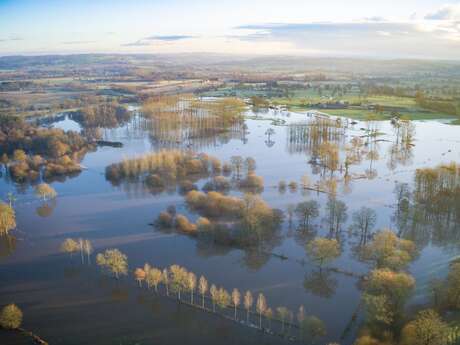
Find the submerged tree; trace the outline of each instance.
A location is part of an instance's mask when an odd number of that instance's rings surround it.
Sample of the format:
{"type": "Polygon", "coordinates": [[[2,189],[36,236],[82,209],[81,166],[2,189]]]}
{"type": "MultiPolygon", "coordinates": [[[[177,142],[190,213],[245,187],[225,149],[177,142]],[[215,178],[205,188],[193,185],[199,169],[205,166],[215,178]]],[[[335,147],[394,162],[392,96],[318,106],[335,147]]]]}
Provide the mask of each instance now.
{"type": "Polygon", "coordinates": [[[148,285],[149,286],[153,285],[155,289],[155,292],[158,293],[158,285],[162,282],[164,282],[164,276],[161,270],[158,269],[153,267],[146,271],[146,281],[148,285]]]}
{"type": "Polygon", "coordinates": [[[9,231],[13,230],[16,226],[16,217],[14,209],[10,206],[5,203],[1,202],[0,203],[0,236],[7,235],[8,235],[9,231]]]}
{"type": "Polygon", "coordinates": [[[250,310],[253,304],[253,297],[251,292],[250,291],[246,291],[244,298],[244,306],[247,312],[247,319],[246,321],[249,325],[249,320],[250,310]]]}
{"type": "Polygon", "coordinates": [[[307,316],[300,325],[300,329],[303,339],[308,339],[313,342],[318,338],[322,337],[326,335],[326,328],[324,322],[315,316],[307,316]]]}
{"type": "Polygon", "coordinates": [[[447,323],[444,322],[436,311],[430,309],[428,310],[424,310],[418,313],[416,318],[405,326],[402,331],[401,340],[400,345],[410,345],[414,344],[421,345],[443,345],[448,344],[449,327],[447,323]]]}
{"type": "Polygon", "coordinates": [[[237,309],[241,302],[241,294],[238,289],[234,288],[232,292],[232,301],[234,308],[234,319],[237,320],[237,309]]]}
{"type": "Polygon", "coordinates": [[[377,269],[372,271],[366,284],[366,291],[363,297],[368,313],[374,313],[376,319],[387,324],[391,324],[401,317],[405,303],[410,296],[415,286],[415,280],[411,275],[401,272],[395,272],[388,269],[377,269]]]}
{"type": "Polygon", "coordinates": [[[139,287],[142,287],[142,281],[146,280],[146,272],[141,268],[136,268],[134,272],[134,274],[135,278],[139,285],[139,287]]]}
{"type": "Polygon", "coordinates": [[[127,275],[128,271],[128,267],[127,256],[121,252],[117,249],[108,249],[103,253],[99,253],[96,258],[96,263],[100,266],[107,269],[110,272],[115,275],[116,279],[119,279],[120,275],[127,275]]]}
{"type": "Polygon", "coordinates": [[[417,250],[415,245],[412,241],[398,238],[395,233],[388,229],[383,229],[376,234],[371,242],[364,247],[363,258],[373,262],[377,268],[388,268],[394,270],[399,270],[407,266],[417,255],[417,250]]]}
{"type": "Polygon", "coordinates": [[[43,199],[43,201],[46,201],[47,199],[51,199],[56,197],[57,196],[57,192],[49,185],[45,183],[40,183],[42,184],[37,185],[35,189],[35,194],[39,197],[43,199]]]}
{"type": "Polygon", "coordinates": [[[0,315],[0,325],[2,328],[9,329],[17,329],[21,326],[23,315],[22,311],[14,304],[11,304],[6,306],[1,310],[0,315]]]}
{"type": "Polygon", "coordinates": [[[265,296],[261,293],[258,296],[256,304],[256,309],[259,314],[259,328],[262,328],[262,316],[266,310],[267,308],[267,304],[265,296]]]}
{"type": "Polygon", "coordinates": [[[190,302],[193,306],[193,298],[195,291],[197,283],[197,279],[195,274],[193,272],[189,272],[187,277],[188,289],[190,293],[190,298],[191,298],[190,302]]]}
{"type": "Polygon", "coordinates": [[[285,322],[289,314],[289,309],[283,306],[281,307],[276,308],[278,316],[281,321],[282,325],[282,331],[284,334],[285,326],[285,322]]]}
{"type": "Polygon", "coordinates": [[[210,288],[210,292],[212,303],[213,308],[213,312],[215,312],[215,304],[217,303],[218,295],[218,290],[217,288],[213,283],[210,288]]]}
{"type": "Polygon", "coordinates": [[[62,243],[60,248],[61,252],[67,253],[71,256],[79,250],[79,246],[78,242],[70,238],[68,238],[62,243]]]}
{"type": "Polygon", "coordinates": [[[187,289],[188,283],[188,273],[186,269],[177,265],[173,265],[170,267],[171,279],[172,287],[174,292],[177,292],[179,301],[181,300],[181,293],[182,291],[187,289]]]}
{"type": "Polygon", "coordinates": [[[162,280],[165,286],[166,290],[166,293],[168,297],[169,295],[169,287],[170,281],[169,276],[169,272],[167,268],[164,268],[162,272],[162,280]]]}
{"type": "Polygon", "coordinates": [[[218,290],[217,295],[217,297],[216,301],[219,307],[222,309],[226,308],[230,303],[231,299],[231,297],[229,293],[222,287],[218,290]]]}
{"type": "Polygon", "coordinates": [[[202,297],[202,307],[204,310],[205,303],[204,305],[205,300],[205,296],[207,292],[208,288],[208,283],[205,277],[203,276],[201,276],[199,280],[199,291],[202,297]]]}
{"type": "Polygon", "coordinates": [[[341,254],[340,246],[337,240],[318,237],[306,245],[306,249],[307,253],[313,260],[317,262],[320,268],[324,265],[338,258],[341,254]]]}

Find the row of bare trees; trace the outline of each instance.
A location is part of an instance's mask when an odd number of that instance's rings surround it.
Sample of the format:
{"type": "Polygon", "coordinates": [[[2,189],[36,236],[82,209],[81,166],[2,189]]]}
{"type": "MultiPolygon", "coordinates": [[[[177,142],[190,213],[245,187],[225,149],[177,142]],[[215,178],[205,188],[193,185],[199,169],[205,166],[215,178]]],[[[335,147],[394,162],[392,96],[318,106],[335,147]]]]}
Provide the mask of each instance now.
{"type": "Polygon", "coordinates": [[[325,335],[325,327],[321,320],[313,316],[306,315],[304,306],[300,306],[296,316],[286,306],[281,306],[274,309],[270,308],[264,294],[260,293],[256,296],[249,290],[243,293],[236,288],[230,292],[225,289],[209,282],[203,275],[198,278],[196,274],[189,271],[185,268],[175,264],[167,268],[162,269],[154,267],[147,263],[145,265],[134,270],[134,277],[141,288],[145,282],[148,289],[154,288],[155,292],[159,293],[159,287],[163,285],[166,296],[176,295],[179,301],[184,302],[183,294],[188,292],[190,299],[188,303],[192,306],[216,313],[216,306],[222,313],[228,308],[233,309],[233,319],[239,322],[238,310],[244,309],[246,315],[243,322],[248,326],[252,325],[251,320],[251,314],[256,314],[258,318],[257,323],[259,328],[272,334],[272,320],[278,321],[281,325],[281,333],[285,335],[286,327],[289,333],[292,327],[299,328],[299,338],[315,338],[325,335]],[[205,303],[209,300],[212,308],[207,308],[205,303]],[[200,298],[197,302],[195,295],[200,298]],[[293,322],[296,317],[297,323],[293,322]]]}

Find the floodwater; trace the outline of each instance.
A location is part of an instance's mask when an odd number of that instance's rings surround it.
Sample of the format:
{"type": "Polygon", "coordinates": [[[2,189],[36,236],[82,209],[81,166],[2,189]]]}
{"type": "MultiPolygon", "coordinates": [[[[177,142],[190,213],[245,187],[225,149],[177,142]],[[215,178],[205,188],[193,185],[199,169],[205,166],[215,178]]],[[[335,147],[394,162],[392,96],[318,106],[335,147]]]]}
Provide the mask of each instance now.
{"type": "MultiPolygon", "coordinates": [[[[233,129],[231,133],[204,139],[194,138],[169,140],[140,115],[118,128],[102,129],[103,139],[122,142],[123,148],[101,147],[96,151],[88,153],[81,163],[86,169],[78,176],[51,183],[58,193],[58,198],[45,204],[34,196],[32,187],[17,185],[5,177],[0,180],[0,195],[5,197],[8,192],[16,193],[17,228],[9,238],[0,238],[0,305],[15,302],[24,312],[24,327],[35,332],[53,344],[273,344],[291,342],[198,310],[137,287],[131,275],[117,282],[101,273],[95,264],[81,264],[78,255],[72,259],[58,251],[64,238],[86,238],[92,241],[96,252],[115,247],[127,254],[130,270],[147,262],[161,268],[177,263],[200,276],[204,274],[209,281],[230,291],[235,287],[242,291],[263,292],[270,307],[285,306],[296,312],[299,306],[304,305],[307,313],[318,317],[326,323],[327,335],[318,343],[337,342],[343,345],[352,343],[363,317],[361,310],[355,323],[350,321],[359,304],[361,292],[356,278],[338,273],[320,273],[314,263],[306,256],[304,247],[309,235],[299,235],[295,218],[291,227],[286,216],[280,238],[273,246],[273,253],[287,255],[288,261],[269,255],[259,255],[247,250],[213,246],[184,235],[157,231],[150,224],[168,205],[176,205],[178,211],[194,220],[198,217],[187,209],[182,195],[170,191],[153,195],[142,186],[128,183],[114,187],[105,177],[105,167],[128,157],[169,147],[187,148],[215,156],[227,162],[232,156],[253,157],[257,163],[256,173],[264,178],[265,187],[261,195],[270,205],[286,212],[288,205],[312,199],[321,203],[320,217],[313,222],[316,235],[327,235],[328,229],[323,220],[327,198],[324,193],[296,191],[279,192],[277,187],[280,180],[300,182],[302,175],[308,175],[313,184],[320,179],[323,170],[311,164],[312,148],[306,139],[295,134],[313,119],[312,114],[269,111],[245,120],[245,128],[233,129]],[[265,133],[270,127],[276,132],[269,136],[265,133]]],[[[338,178],[337,198],[345,202],[348,210],[348,218],[340,235],[344,254],[331,265],[344,270],[365,274],[370,266],[357,260],[352,251],[357,239],[349,234],[348,229],[352,222],[352,213],[364,205],[377,211],[376,229],[387,227],[400,231],[394,218],[396,197],[393,191],[396,183],[408,183],[412,189],[416,169],[460,160],[460,127],[437,121],[415,122],[413,144],[395,155],[397,136],[391,123],[387,121],[372,123],[381,134],[372,147],[378,154],[349,168],[354,178],[346,185],[340,180],[344,170],[333,172],[338,178]]],[[[458,224],[454,224],[454,235],[434,241],[429,234],[418,243],[420,255],[408,268],[417,280],[417,288],[411,300],[412,305],[426,302],[428,293],[427,286],[431,279],[446,275],[448,262],[460,254],[460,240],[458,224]]],[[[369,123],[349,121],[334,140],[343,148],[354,136],[363,136],[369,123]]],[[[0,330],[0,344],[27,344],[29,340],[0,330]]],[[[52,125],[66,129],[81,130],[77,123],[65,117],[52,125]]],[[[206,183],[205,179],[198,182],[198,187],[206,183]]],[[[240,310],[242,320],[246,315],[240,310]]]]}

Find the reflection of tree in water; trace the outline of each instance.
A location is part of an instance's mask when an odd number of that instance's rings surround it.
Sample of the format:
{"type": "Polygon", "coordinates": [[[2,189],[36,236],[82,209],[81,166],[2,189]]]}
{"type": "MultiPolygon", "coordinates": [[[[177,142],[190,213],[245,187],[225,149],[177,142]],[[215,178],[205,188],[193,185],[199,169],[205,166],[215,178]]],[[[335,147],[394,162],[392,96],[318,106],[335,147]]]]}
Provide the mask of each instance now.
{"type": "Polygon", "coordinates": [[[435,168],[418,169],[415,174],[414,191],[410,192],[408,186],[403,184],[397,185],[395,189],[396,201],[393,219],[399,230],[400,235],[413,241],[421,248],[431,243],[441,246],[460,245],[460,166],[452,162],[452,164],[439,166],[435,168]]]}
{"type": "Polygon", "coordinates": [[[81,271],[81,268],[76,266],[66,266],[64,269],[64,277],[67,279],[72,279],[80,275],[81,271]]]}
{"type": "Polygon", "coordinates": [[[40,217],[44,217],[45,218],[51,216],[51,215],[54,210],[56,206],[56,199],[52,199],[48,201],[43,203],[39,206],[36,208],[36,212],[40,217]]]}
{"type": "Polygon", "coordinates": [[[287,149],[289,153],[306,153],[312,156],[312,159],[317,156],[320,145],[326,142],[336,143],[342,146],[345,140],[345,128],[340,120],[334,120],[320,117],[316,117],[305,123],[300,123],[290,124],[287,128],[287,149]]]}
{"type": "Polygon", "coordinates": [[[296,243],[303,247],[309,242],[315,238],[317,234],[317,231],[311,227],[310,228],[306,230],[307,229],[300,228],[296,231],[294,236],[296,243]]]}
{"type": "Polygon", "coordinates": [[[129,293],[127,288],[124,288],[120,286],[117,286],[111,290],[111,296],[112,300],[119,302],[120,302],[128,300],[129,296],[129,293]]]}
{"type": "Polygon", "coordinates": [[[388,164],[389,169],[393,170],[399,165],[407,166],[412,163],[415,132],[415,126],[412,122],[408,121],[403,121],[399,120],[392,123],[396,139],[395,140],[390,147],[389,152],[388,164]]]}
{"type": "Polygon", "coordinates": [[[196,243],[196,251],[198,256],[206,258],[210,257],[219,256],[225,256],[234,249],[229,246],[226,246],[217,244],[207,238],[201,237],[196,243]]]}
{"type": "Polygon", "coordinates": [[[244,140],[246,129],[243,116],[245,108],[244,103],[237,99],[227,98],[216,100],[205,100],[191,96],[164,96],[151,99],[145,102],[142,109],[142,119],[138,119],[140,127],[147,132],[154,147],[161,148],[194,147],[194,149],[201,149],[227,143],[232,139],[244,140]]]}
{"type": "Polygon", "coordinates": [[[330,298],[335,294],[338,283],[337,279],[333,277],[333,273],[327,270],[321,269],[319,270],[314,270],[305,276],[304,281],[304,288],[308,291],[317,296],[325,298],[330,298]]]}
{"type": "Polygon", "coordinates": [[[244,250],[244,256],[242,260],[244,266],[254,271],[258,271],[260,269],[269,261],[271,257],[271,253],[269,252],[260,252],[260,251],[256,249],[249,248],[244,250]]]}
{"type": "Polygon", "coordinates": [[[0,258],[7,257],[14,253],[16,249],[16,241],[17,243],[16,237],[8,234],[6,235],[0,236],[0,258]]]}

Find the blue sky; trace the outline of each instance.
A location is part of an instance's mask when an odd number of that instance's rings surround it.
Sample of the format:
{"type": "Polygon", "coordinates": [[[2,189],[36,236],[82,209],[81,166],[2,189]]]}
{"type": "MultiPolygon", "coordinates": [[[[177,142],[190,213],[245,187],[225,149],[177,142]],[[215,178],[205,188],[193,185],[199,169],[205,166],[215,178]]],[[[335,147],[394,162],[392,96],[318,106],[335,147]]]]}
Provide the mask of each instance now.
{"type": "Polygon", "coordinates": [[[414,0],[385,1],[357,0],[324,0],[320,1],[300,0],[213,0],[171,0],[167,1],[151,0],[124,1],[118,0],[72,0],[0,0],[0,55],[22,54],[75,53],[165,53],[198,52],[249,54],[279,54],[333,56],[352,56],[460,59],[460,1],[414,0]]]}

